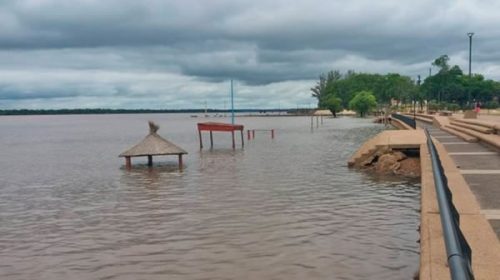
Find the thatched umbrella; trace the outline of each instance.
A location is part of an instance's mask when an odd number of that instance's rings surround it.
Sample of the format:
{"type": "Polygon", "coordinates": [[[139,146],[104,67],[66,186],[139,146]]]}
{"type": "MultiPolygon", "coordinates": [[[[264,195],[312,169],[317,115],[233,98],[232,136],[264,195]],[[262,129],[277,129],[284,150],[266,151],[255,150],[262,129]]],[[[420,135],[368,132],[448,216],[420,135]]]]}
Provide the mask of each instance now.
{"type": "Polygon", "coordinates": [[[314,116],[333,116],[332,112],[329,110],[317,110],[314,112],[314,116]]]}
{"type": "Polygon", "coordinates": [[[179,161],[179,168],[182,169],[182,155],[188,153],[181,148],[158,135],[157,132],[160,127],[153,122],[149,120],[149,134],[139,143],[128,150],[120,154],[119,157],[125,157],[126,163],[126,167],[129,168],[131,167],[131,157],[148,156],[148,165],[152,167],[152,156],[157,155],[178,155],[179,161]]]}

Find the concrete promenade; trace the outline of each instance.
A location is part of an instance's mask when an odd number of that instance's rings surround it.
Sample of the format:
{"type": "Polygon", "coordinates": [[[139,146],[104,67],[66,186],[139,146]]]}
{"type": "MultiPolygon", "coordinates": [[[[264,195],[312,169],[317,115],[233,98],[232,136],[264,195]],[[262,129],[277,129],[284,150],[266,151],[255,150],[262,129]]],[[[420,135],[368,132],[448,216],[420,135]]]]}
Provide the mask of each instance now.
{"type": "MultiPolygon", "coordinates": [[[[431,134],[442,143],[469,185],[480,204],[482,213],[486,216],[500,240],[500,127],[500,116],[483,115],[479,115],[477,119],[465,119],[460,115],[456,115],[451,120],[456,120],[455,125],[462,125],[453,130],[446,129],[443,132],[443,127],[452,127],[442,123],[448,121],[438,118],[436,124],[439,125],[430,128],[431,134]],[[473,126],[474,123],[486,124],[488,126],[473,126]],[[485,129],[489,128],[492,130],[482,133],[480,129],[485,129]],[[470,141],[469,137],[474,137],[478,141],[470,141]],[[461,129],[459,133],[455,129],[461,129]]],[[[428,124],[419,121],[419,126],[429,128],[428,124]]]]}
{"type": "MultiPolygon", "coordinates": [[[[491,116],[470,121],[474,123],[484,123],[488,126],[472,126],[467,123],[456,122],[463,120],[462,116],[446,117],[434,116],[432,124],[427,121],[418,121],[417,125],[421,128],[427,128],[432,136],[439,153],[453,196],[453,200],[460,214],[461,222],[460,226],[472,249],[472,258],[473,270],[477,279],[500,279],[500,156],[498,148],[500,144],[500,136],[495,128],[500,124],[500,118],[491,116]],[[485,127],[491,128],[491,131],[485,131],[485,127]]],[[[434,231],[439,229],[440,224],[434,221],[432,207],[424,205],[424,199],[433,204],[433,199],[425,199],[432,196],[433,188],[427,188],[429,178],[425,176],[426,172],[423,166],[422,171],[422,229],[421,276],[427,276],[420,279],[450,279],[444,277],[447,271],[441,271],[442,267],[437,263],[433,263],[432,259],[440,258],[439,251],[434,250],[441,247],[440,241],[434,237],[439,236],[438,232],[427,234],[423,230],[434,231]],[[428,248],[431,252],[426,257],[424,248],[428,248]]],[[[421,161],[424,166],[427,157],[422,157],[421,161]]]]}
{"type": "MultiPolygon", "coordinates": [[[[472,267],[476,279],[497,279],[500,274],[500,242],[487,217],[483,212],[484,208],[481,204],[475,189],[471,185],[454,159],[455,155],[451,151],[461,150],[464,146],[479,145],[471,143],[461,144],[460,140],[451,137],[438,128],[429,127],[429,131],[433,137],[448,181],[448,185],[453,195],[453,202],[460,216],[460,227],[472,250],[472,267]]],[[[421,149],[422,179],[421,240],[421,254],[420,279],[450,279],[441,227],[441,223],[433,179],[431,162],[428,153],[427,146],[423,145],[421,149]]]]}
{"type": "MultiPolygon", "coordinates": [[[[393,149],[398,150],[419,147],[421,163],[421,218],[420,237],[421,243],[419,279],[450,279],[450,274],[442,230],[439,207],[437,201],[430,157],[422,127],[428,128],[441,160],[450,190],[453,195],[453,202],[460,216],[460,227],[472,250],[472,268],[476,279],[500,279],[500,157],[495,146],[497,140],[500,148],[500,137],[495,130],[486,132],[482,135],[471,136],[470,134],[452,129],[454,134],[444,131],[450,123],[449,117],[431,116],[422,116],[416,131],[396,121],[391,124],[401,130],[383,132],[366,142],[349,160],[349,165],[353,166],[368,159],[380,149],[393,149]]],[[[482,129],[474,128],[476,132],[482,129]]]]}
{"type": "Polygon", "coordinates": [[[480,143],[471,143],[438,128],[429,128],[430,134],[442,144],[448,154],[453,160],[456,166],[464,177],[469,186],[478,200],[481,207],[481,212],[486,216],[500,240],[500,154],[497,152],[480,143]]]}

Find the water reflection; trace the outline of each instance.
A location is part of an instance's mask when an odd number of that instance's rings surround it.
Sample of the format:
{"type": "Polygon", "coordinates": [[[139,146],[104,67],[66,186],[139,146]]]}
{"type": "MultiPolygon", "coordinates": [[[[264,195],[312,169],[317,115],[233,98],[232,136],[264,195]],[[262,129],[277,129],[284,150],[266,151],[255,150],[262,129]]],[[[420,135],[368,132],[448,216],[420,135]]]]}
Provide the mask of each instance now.
{"type": "Polygon", "coordinates": [[[183,171],[180,171],[177,163],[155,163],[153,167],[147,166],[149,165],[142,163],[144,164],[134,164],[132,168],[128,169],[124,166],[120,168],[123,173],[120,179],[120,183],[124,185],[137,187],[156,188],[166,184],[168,185],[168,182],[178,178],[180,176],[182,176],[183,171]]]}

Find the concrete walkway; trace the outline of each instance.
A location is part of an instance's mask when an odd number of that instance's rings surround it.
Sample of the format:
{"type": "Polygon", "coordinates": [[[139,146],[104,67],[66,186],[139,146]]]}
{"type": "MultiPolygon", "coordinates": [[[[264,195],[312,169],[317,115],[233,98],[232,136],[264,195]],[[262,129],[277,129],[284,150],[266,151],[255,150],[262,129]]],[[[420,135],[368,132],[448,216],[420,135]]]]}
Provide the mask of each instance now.
{"type": "Polygon", "coordinates": [[[473,143],[467,142],[447,132],[423,122],[418,122],[418,126],[428,128],[430,134],[444,146],[449,155],[453,160],[480,204],[480,211],[486,218],[497,235],[497,237],[500,241],[500,154],[497,152],[479,143],[473,143]]]}
{"type": "MultiPolygon", "coordinates": [[[[500,271],[500,250],[499,231],[500,205],[498,205],[500,195],[497,191],[498,179],[485,176],[497,176],[500,165],[498,154],[476,143],[470,143],[431,125],[442,126],[442,122],[448,122],[448,117],[438,117],[437,125],[435,116],[432,122],[421,122],[420,127],[428,127],[441,160],[442,166],[449,183],[449,188],[453,196],[453,202],[460,217],[460,228],[472,250],[472,267],[476,279],[499,279],[500,271]],[[465,176],[470,177],[466,181],[465,176]]],[[[421,176],[421,216],[420,239],[420,264],[419,275],[420,279],[437,279],[442,280],[451,279],[443,234],[440,213],[436,192],[431,161],[424,132],[420,129],[412,130],[383,131],[363,144],[348,162],[349,166],[362,165],[366,162],[371,162],[379,151],[384,151],[388,149],[408,149],[413,150],[418,147],[420,152],[421,176]]]]}

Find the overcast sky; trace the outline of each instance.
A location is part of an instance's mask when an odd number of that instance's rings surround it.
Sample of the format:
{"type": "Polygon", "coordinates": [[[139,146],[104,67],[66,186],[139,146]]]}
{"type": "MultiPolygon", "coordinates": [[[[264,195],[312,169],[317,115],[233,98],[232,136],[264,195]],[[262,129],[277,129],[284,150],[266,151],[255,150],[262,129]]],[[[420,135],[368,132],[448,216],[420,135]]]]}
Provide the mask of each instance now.
{"type": "Polygon", "coordinates": [[[247,108],[307,107],[314,103],[309,88],[314,85],[319,74],[333,69],[375,73],[397,72],[415,78],[419,74],[426,76],[433,60],[444,53],[451,57],[450,63],[459,65],[466,72],[468,68],[468,31],[474,31],[473,50],[473,72],[480,73],[491,79],[500,80],[500,0],[468,0],[417,1],[395,0],[373,1],[369,0],[327,1],[296,0],[292,1],[258,0],[247,1],[225,0],[174,1],[156,0],[0,0],[0,109],[27,108],[203,108],[206,100],[210,108],[222,108],[229,99],[230,79],[235,79],[236,107],[247,108]]]}

